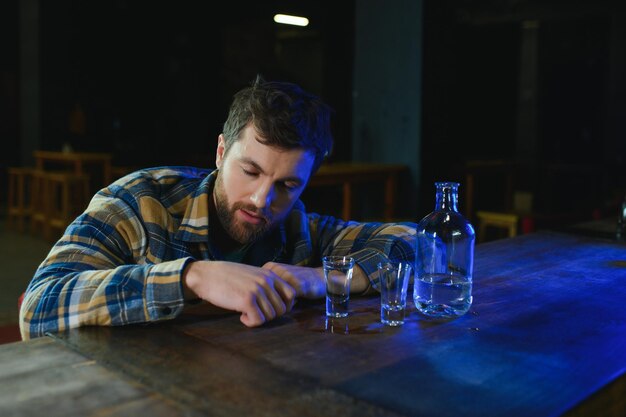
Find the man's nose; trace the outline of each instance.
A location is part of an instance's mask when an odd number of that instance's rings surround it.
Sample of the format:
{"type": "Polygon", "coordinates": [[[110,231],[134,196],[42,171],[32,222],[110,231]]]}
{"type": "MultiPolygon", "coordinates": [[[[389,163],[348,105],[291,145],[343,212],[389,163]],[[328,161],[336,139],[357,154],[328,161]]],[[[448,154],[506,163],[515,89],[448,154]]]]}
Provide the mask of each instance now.
{"type": "Polygon", "coordinates": [[[272,183],[268,184],[263,184],[253,192],[250,198],[253,203],[256,207],[262,209],[271,206],[274,196],[274,187],[272,183]]]}

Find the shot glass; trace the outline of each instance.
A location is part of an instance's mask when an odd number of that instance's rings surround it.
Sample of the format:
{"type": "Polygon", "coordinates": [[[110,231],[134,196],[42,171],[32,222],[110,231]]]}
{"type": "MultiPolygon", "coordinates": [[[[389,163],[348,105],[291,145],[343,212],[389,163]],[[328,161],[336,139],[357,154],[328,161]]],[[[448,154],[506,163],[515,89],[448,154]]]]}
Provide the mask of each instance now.
{"type": "Polygon", "coordinates": [[[386,325],[393,326],[399,326],[404,324],[406,308],[406,302],[408,285],[413,267],[409,263],[403,262],[385,262],[378,264],[379,277],[380,281],[381,307],[381,322],[386,325]]]}
{"type": "Polygon", "coordinates": [[[354,264],[354,259],[350,257],[334,256],[327,256],[322,259],[326,286],[326,316],[331,317],[339,318],[348,316],[349,308],[350,285],[351,283],[354,264]]]}

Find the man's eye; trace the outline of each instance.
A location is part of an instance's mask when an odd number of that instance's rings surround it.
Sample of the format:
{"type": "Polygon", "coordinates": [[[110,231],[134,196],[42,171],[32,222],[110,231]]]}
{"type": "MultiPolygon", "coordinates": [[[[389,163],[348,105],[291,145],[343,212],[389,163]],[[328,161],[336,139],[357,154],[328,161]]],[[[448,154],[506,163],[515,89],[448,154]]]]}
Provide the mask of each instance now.
{"type": "Polygon", "coordinates": [[[242,168],[243,173],[248,176],[254,177],[258,176],[258,173],[252,171],[248,171],[248,170],[242,168]]]}

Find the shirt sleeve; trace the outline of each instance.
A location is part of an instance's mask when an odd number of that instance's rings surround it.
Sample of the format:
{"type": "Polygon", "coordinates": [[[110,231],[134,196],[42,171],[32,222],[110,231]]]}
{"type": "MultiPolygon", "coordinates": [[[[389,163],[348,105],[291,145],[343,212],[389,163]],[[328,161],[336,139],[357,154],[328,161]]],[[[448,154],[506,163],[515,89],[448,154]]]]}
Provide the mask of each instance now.
{"type": "Polygon", "coordinates": [[[49,332],[58,332],[70,328],[88,325],[119,325],[161,320],[175,317],[182,311],[184,304],[181,282],[181,275],[190,257],[163,262],[151,259],[147,248],[148,232],[137,216],[138,208],[119,198],[100,192],[92,200],[87,210],[70,225],[37,270],[26,291],[20,311],[20,328],[23,340],[41,336],[49,332]]]}
{"type": "Polygon", "coordinates": [[[374,222],[368,223],[346,222],[332,217],[309,214],[309,229],[314,248],[314,252],[318,251],[320,258],[324,256],[351,256],[368,277],[370,285],[366,292],[373,288],[379,291],[378,267],[378,262],[403,261],[413,264],[415,260],[415,235],[416,225],[410,222],[394,223],[382,223],[374,222]]]}

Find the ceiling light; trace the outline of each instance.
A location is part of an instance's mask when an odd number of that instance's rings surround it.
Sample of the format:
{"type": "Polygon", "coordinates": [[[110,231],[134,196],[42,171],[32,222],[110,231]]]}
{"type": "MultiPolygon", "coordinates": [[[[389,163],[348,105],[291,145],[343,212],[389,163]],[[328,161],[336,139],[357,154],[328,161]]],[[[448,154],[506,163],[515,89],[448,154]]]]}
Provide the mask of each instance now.
{"type": "Polygon", "coordinates": [[[281,14],[276,14],[274,17],[274,21],[277,23],[292,25],[301,26],[307,26],[309,22],[308,18],[303,17],[281,14]]]}

